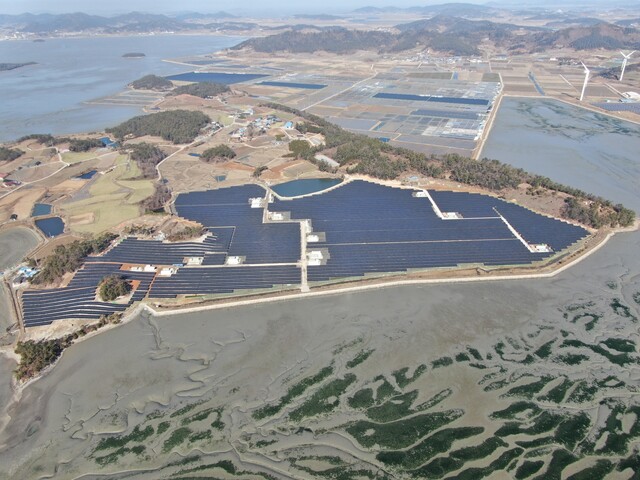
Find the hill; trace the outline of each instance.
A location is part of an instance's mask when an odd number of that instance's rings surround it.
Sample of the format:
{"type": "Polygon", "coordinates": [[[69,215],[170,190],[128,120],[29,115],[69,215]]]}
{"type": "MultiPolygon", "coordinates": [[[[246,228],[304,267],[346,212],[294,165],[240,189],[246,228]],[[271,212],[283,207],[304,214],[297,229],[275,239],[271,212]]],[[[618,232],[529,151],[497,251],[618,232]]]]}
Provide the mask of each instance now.
{"type": "Polygon", "coordinates": [[[186,94],[203,98],[207,98],[214,97],[223,93],[229,92],[230,90],[229,86],[223,84],[204,82],[200,82],[176,87],[169,95],[177,95],[186,94]]]}
{"type": "Polygon", "coordinates": [[[173,83],[169,80],[163,77],[158,76],[150,74],[132,82],[129,86],[134,89],[151,90],[163,91],[171,89],[173,87],[173,83]]]}
{"type": "Polygon", "coordinates": [[[134,117],[115,127],[106,129],[106,133],[112,133],[117,139],[122,140],[129,137],[138,137],[146,135],[158,136],[175,144],[188,143],[192,142],[198,135],[203,128],[211,121],[209,117],[201,112],[181,110],[173,110],[147,115],[143,115],[134,117]]]}
{"type": "Polygon", "coordinates": [[[636,29],[604,22],[593,25],[570,27],[556,31],[541,32],[534,35],[529,41],[533,46],[534,51],[538,51],[548,48],[552,48],[571,47],[577,50],[592,49],[605,49],[610,50],[623,49],[635,49],[640,48],[640,31],[636,29]]]}

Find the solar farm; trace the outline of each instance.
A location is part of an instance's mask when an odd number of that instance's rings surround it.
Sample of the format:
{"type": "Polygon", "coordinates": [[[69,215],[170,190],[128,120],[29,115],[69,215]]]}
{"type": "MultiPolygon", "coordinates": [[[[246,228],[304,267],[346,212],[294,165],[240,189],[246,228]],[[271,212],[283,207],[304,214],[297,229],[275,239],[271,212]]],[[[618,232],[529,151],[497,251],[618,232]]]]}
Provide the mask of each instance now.
{"type": "Polygon", "coordinates": [[[257,184],[179,194],[173,206],[176,215],[205,225],[207,233],[201,241],[171,242],[127,237],[100,255],[87,257],[84,265],[65,288],[25,291],[21,297],[25,327],[44,325],[63,319],[96,319],[103,315],[124,311],[135,302],[148,298],[165,299],[197,298],[210,299],[233,295],[311,288],[331,282],[429,269],[477,266],[482,268],[524,266],[550,259],[590,234],[583,228],[539,214],[509,202],[481,194],[390,187],[361,180],[352,180],[321,192],[294,198],[284,198],[257,184]],[[100,302],[97,292],[101,279],[114,273],[131,282],[133,288],[131,296],[116,303],[100,302]]]}

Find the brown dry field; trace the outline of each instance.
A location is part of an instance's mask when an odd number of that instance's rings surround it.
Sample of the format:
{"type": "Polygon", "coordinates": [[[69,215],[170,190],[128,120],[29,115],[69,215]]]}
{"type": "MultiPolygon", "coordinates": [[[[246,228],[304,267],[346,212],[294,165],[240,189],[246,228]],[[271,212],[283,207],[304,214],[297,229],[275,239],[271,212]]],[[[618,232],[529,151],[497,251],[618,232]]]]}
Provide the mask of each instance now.
{"type": "Polygon", "coordinates": [[[24,187],[9,195],[1,199],[0,200],[0,222],[8,221],[12,214],[17,214],[19,220],[24,220],[30,217],[33,206],[47,190],[41,187],[24,187]]]}

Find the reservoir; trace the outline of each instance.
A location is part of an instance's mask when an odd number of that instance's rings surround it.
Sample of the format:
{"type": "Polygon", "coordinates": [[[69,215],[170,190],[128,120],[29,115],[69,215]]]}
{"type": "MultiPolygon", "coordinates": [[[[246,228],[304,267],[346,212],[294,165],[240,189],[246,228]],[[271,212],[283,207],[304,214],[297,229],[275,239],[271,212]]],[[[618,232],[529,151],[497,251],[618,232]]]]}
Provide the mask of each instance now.
{"type": "Polygon", "coordinates": [[[59,235],[63,233],[64,229],[64,223],[60,217],[53,217],[36,221],[36,226],[43,232],[45,236],[50,237],[54,237],[59,235]]]}
{"type": "Polygon", "coordinates": [[[317,192],[325,190],[341,183],[342,179],[322,178],[316,179],[304,179],[296,180],[272,186],[271,189],[279,195],[285,197],[293,197],[317,192]]]}
{"type": "Polygon", "coordinates": [[[36,203],[32,211],[32,217],[42,216],[50,214],[52,210],[52,206],[50,204],[36,203]]]}

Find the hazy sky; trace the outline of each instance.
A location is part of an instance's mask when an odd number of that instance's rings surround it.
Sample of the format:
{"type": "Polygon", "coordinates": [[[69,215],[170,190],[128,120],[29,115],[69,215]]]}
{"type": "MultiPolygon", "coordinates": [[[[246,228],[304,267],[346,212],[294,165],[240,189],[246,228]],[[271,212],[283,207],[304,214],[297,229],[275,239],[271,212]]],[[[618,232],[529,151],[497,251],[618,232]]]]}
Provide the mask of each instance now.
{"type": "MultiPolygon", "coordinates": [[[[49,12],[53,13],[83,11],[88,13],[109,14],[128,12],[134,10],[162,13],[190,10],[202,12],[212,12],[223,10],[231,12],[241,12],[249,13],[259,11],[264,12],[270,9],[280,12],[286,11],[294,13],[298,12],[311,11],[317,12],[330,10],[335,11],[347,11],[363,6],[408,6],[446,3],[447,0],[434,1],[416,0],[324,0],[320,2],[309,2],[297,0],[233,0],[229,1],[209,0],[112,0],[105,1],[86,0],[0,0],[0,13],[9,14],[28,12],[49,12]]],[[[486,3],[478,0],[464,0],[468,3],[486,3]]]]}

